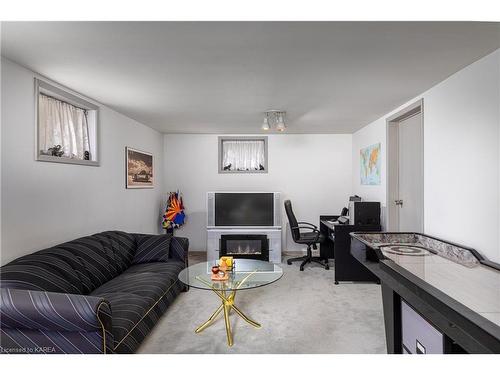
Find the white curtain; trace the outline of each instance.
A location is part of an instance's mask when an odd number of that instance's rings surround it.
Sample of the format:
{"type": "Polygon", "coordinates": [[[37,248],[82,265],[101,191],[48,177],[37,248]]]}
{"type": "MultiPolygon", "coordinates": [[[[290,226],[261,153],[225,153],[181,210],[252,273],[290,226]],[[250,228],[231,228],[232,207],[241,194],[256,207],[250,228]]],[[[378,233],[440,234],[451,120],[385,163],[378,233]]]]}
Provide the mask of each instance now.
{"type": "Polygon", "coordinates": [[[265,152],[264,141],[256,140],[224,140],[223,143],[222,152],[223,168],[229,170],[260,170],[260,166],[265,166],[265,152]]]}
{"type": "Polygon", "coordinates": [[[63,157],[84,159],[84,152],[90,150],[87,114],[85,110],[62,101],[42,94],[39,94],[39,147],[42,152],[48,154],[48,149],[61,144],[61,151],[65,151],[63,157]]]}

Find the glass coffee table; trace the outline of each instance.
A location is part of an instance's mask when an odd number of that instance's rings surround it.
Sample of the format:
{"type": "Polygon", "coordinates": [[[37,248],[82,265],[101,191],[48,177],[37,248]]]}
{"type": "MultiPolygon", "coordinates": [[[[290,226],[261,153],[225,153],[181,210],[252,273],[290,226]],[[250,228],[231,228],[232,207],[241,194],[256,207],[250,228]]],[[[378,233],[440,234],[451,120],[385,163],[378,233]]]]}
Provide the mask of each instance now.
{"type": "Polygon", "coordinates": [[[194,332],[199,333],[212,324],[222,311],[224,315],[228,346],[233,346],[233,341],[229,313],[233,310],[245,321],[256,328],[261,328],[260,324],[247,317],[234,303],[237,290],[243,290],[257,288],[273,283],[281,278],[283,274],[283,270],[279,266],[265,261],[245,259],[235,259],[233,269],[229,274],[229,279],[226,281],[211,281],[211,268],[217,262],[205,262],[196,264],[184,269],[179,273],[178,277],[181,282],[191,287],[200,289],[213,291],[221,300],[221,304],[210,317],[207,321],[198,327],[194,332]]]}

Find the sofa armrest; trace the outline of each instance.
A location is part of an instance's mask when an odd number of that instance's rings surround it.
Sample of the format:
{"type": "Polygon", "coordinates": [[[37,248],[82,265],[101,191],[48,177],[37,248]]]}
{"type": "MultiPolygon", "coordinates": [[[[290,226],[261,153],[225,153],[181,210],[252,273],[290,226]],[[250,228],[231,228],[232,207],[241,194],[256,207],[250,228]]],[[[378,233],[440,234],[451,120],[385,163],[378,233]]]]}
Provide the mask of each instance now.
{"type": "MultiPolygon", "coordinates": [[[[85,336],[85,341],[93,340],[98,352],[106,353],[113,350],[113,342],[111,312],[111,307],[105,299],[99,297],[28,290],[1,288],[0,293],[0,326],[3,332],[20,333],[26,336],[38,336],[43,335],[49,338],[52,332],[60,336],[74,336],[78,335],[85,336]]],[[[6,346],[2,341],[2,347],[6,346]]],[[[78,344],[73,344],[76,348],[78,344]]]]}
{"type": "Polygon", "coordinates": [[[170,256],[171,258],[180,260],[184,262],[186,267],[188,266],[188,256],[189,242],[188,238],[182,237],[177,237],[173,236],[171,240],[170,245],[170,256]]]}

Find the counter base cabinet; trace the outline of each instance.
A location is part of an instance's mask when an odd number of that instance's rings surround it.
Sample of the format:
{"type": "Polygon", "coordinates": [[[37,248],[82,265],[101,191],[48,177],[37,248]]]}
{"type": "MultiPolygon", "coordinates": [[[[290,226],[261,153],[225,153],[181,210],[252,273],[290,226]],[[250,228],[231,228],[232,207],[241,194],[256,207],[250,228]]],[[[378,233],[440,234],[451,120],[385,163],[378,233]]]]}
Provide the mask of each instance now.
{"type": "Polygon", "coordinates": [[[403,353],[410,354],[444,354],[444,335],[428,322],[403,300],[401,303],[401,322],[402,344],[403,353]]]}
{"type": "MultiPolygon", "coordinates": [[[[384,319],[387,349],[387,354],[467,354],[465,350],[439,329],[419,312],[415,309],[398,294],[385,283],[383,281],[381,286],[384,314],[384,319]]],[[[423,310],[430,312],[428,308],[424,307],[423,310]]],[[[449,322],[445,323],[450,326],[449,322]]]]}

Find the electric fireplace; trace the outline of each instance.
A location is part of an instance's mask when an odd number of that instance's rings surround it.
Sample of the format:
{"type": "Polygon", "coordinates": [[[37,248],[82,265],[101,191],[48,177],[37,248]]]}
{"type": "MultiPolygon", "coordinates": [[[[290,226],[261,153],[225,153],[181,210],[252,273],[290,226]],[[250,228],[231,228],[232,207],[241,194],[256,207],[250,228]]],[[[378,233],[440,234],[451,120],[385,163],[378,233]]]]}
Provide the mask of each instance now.
{"type": "Polygon", "coordinates": [[[242,234],[232,234],[230,235],[221,235],[220,242],[220,256],[231,256],[235,258],[254,259],[269,261],[269,242],[266,235],[242,234]]]}

